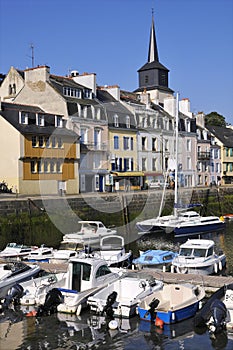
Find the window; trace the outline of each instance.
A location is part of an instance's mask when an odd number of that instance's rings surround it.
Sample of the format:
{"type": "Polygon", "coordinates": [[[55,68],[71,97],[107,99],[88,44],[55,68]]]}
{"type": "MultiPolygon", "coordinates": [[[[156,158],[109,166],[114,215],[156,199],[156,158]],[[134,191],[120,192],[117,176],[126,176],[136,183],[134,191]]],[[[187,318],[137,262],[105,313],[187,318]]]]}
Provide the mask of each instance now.
{"type": "Polygon", "coordinates": [[[9,95],[13,95],[16,94],[16,84],[14,83],[12,84],[10,84],[9,87],[9,95]]]}
{"type": "Polygon", "coordinates": [[[56,164],[57,172],[58,173],[62,173],[62,165],[60,160],[58,160],[56,164]]]}
{"type": "Polygon", "coordinates": [[[157,139],[156,138],[152,138],[152,151],[156,151],[157,147],[156,149],[157,143],[157,139]]]}
{"type": "Polygon", "coordinates": [[[29,114],[26,112],[20,112],[19,117],[19,123],[22,124],[28,124],[28,120],[29,114]]]}
{"type": "Polygon", "coordinates": [[[130,158],[124,158],[124,171],[130,171],[131,170],[130,165],[130,158]]]}
{"type": "Polygon", "coordinates": [[[149,79],[148,75],[145,75],[145,84],[148,84],[149,80],[149,79]]]}
{"type": "Polygon", "coordinates": [[[56,148],[56,137],[53,136],[51,139],[51,142],[52,148],[56,148]]]}
{"type": "Polygon", "coordinates": [[[45,137],[45,144],[46,148],[49,148],[50,146],[50,139],[47,135],[47,137],[45,137]]]}
{"type": "Polygon", "coordinates": [[[128,116],[126,116],[126,128],[130,128],[130,117],[128,116]]]}
{"type": "Polygon", "coordinates": [[[187,141],[187,151],[189,151],[190,153],[191,149],[191,141],[189,138],[187,141]]]}
{"type": "Polygon", "coordinates": [[[57,144],[58,148],[62,148],[63,146],[63,142],[61,137],[58,137],[57,140],[57,144]]]}
{"type": "Polygon", "coordinates": [[[63,87],[63,94],[66,96],[74,97],[79,98],[81,97],[81,90],[79,89],[68,87],[63,87]]]}
{"type": "Polygon", "coordinates": [[[48,173],[48,161],[46,160],[44,160],[44,173],[48,173]]]}
{"type": "Polygon", "coordinates": [[[156,171],[156,158],[152,158],[152,171],[156,171]]]}
{"type": "Polygon", "coordinates": [[[187,169],[190,170],[191,170],[191,158],[189,157],[187,157],[187,169]]]}
{"type": "Polygon", "coordinates": [[[55,116],[55,126],[58,127],[63,127],[63,121],[61,116],[55,116]]]}
{"type": "Polygon", "coordinates": [[[44,140],[43,136],[39,136],[39,147],[43,147],[44,145],[44,140]]]}
{"type": "Polygon", "coordinates": [[[146,150],[146,139],[147,141],[146,137],[142,137],[141,139],[142,145],[142,149],[143,151],[146,150]]]}
{"type": "Polygon", "coordinates": [[[147,170],[146,165],[147,159],[146,158],[142,158],[142,171],[146,171],[147,170]]]}
{"type": "Polygon", "coordinates": [[[40,174],[42,171],[42,163],[40,159],[37,163],[37,169],[40,174]]]}
{"type": "Polygon", "coordinates": [[[37,147],[37,137],[36,136],[32,136],[32,147],[37,147]]]}
{"type": "Polygon", "coordinates": [[[50,172],[53,173],[55,172],[55,162],[52,160],[50,163],[50,172]]]}
{"type": "Polygon", "coordinates": [[[114,125],[115,127],[119,127],[119,124],[118,115],[114,115],[114,125]]]}
{"type": "Polygon", "coordinates": [[[31,161],[31,173],[35,173],[36,171],[36,162],[35,161],[31,161]]]}
{"type": "Polygon", "coordinates": [[[84,92],[84,98],[91,98],[91,90],[87,89],[85,89],[84,92]]]}
{"type": "Polygon", "coordinates": [[[129,137],[123,137],[123,146],[124,150],[129,150],[129,137]]]}
{"type": "Polygon", "coordinates": [[[87,128],[81,128],[81,133],[80,137],[81,135],[80,142],[82,144],[87,144],[88,138],[88,132],[87,128]]]}
{"type": "Polygon", "coordinates": [[[114,136],[114,149],[119,149],[119,137],[118,136],[114,136]]]}
{"type": "Polygon", "coordinates": [[[100,129],[95,128],[94,131],[94,143],[95,149],[101,149],[101,133],[100,129]]]}
{"type": "Polygon", "coordinates": [[[186,120],[186,131],[189,132],[191,131],[191,127],[190,120],[186,120]]]}
{"type": "Polygon", "coordinates": [[[45,122],[44,124],[45,120],[44,115],[38,114],[37,113],[36,120],[36,124],[39,126],[44,126],[45,122]]]}
{"type": "Polygon", "coordinates": [[[133,138],[132,136],[130,140],[131,144],[131,150],[133,150],[133,138]]]}

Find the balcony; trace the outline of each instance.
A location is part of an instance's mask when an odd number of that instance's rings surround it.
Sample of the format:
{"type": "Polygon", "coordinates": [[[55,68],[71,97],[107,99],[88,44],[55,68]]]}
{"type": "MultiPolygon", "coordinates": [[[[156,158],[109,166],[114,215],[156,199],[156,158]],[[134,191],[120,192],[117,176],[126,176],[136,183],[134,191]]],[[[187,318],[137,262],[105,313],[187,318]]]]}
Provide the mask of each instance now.
{"type": "Polygon", "coordinates": [[[86,150],[91,151],[107,151],[107,144],[103,143],[80,143],[80,146],[82,151],[86,150]]]}
{"type": "Polygon", "coordinates": [[[210,152],[198,152],[197,155],[198,160],[209,160],[210,158],[210,152]]]}

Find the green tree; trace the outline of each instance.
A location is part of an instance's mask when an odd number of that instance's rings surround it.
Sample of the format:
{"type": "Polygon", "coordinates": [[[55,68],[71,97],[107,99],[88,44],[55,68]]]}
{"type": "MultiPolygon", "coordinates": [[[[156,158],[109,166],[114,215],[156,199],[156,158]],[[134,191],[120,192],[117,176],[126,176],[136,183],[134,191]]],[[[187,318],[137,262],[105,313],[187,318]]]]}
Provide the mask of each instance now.
{"type": "Polygon", "coordinates": [[[221,115],[216,112],[212,112],[206,115],[205,116],[205,125],[222,126],[226,126],[226,124],[225,117],[221,115]]]}

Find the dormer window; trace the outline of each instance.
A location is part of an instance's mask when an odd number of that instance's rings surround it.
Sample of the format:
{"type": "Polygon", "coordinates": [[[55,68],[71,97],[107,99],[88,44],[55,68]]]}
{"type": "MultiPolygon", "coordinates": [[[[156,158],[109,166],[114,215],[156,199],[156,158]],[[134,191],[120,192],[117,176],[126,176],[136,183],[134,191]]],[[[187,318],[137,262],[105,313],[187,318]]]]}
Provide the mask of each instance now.
{"type": "Polygon", "coordinates": [[[55,116],[55,127],[61,127],[59,128],[63,127],[63,121],[61,116],[55,116]]]}
{"type": "Polygon", "coordinates": [[[85,89],[84,92],[84,97],[87,98],[91,98],[91,90],[87,89],[85,89]]]}
{"type": "Polygon", "coordinates": [[[44,124],[45,120],[44,115],[40,114],[37,114],[36,117],[36,125],[40,126],[44,126],[44,124]]]}
{"type": "Polygon", "coordinates": [[[119,127],[119,122],[118,115],[114,115],[114,125],[115,127],[119,127]]]}
{"type": "Polygon", "coordinates": [[[126,116],[126,128],[130,128],[130,117],[128,116],[126,116]]]}
{"type": "Polygon", "coordinates": [[[79,89],[68,87],[63,87],[63,94],[66,96],[72,97],[81,98],[81,90],[79,89]]]}
{"type": "Polygon", "coordinates": [[[20,124],[24,124],[26,125],[28,124],[28,120],[29,114],[26,112],[20,112],[19,115],[19,122],[20,124]]]}

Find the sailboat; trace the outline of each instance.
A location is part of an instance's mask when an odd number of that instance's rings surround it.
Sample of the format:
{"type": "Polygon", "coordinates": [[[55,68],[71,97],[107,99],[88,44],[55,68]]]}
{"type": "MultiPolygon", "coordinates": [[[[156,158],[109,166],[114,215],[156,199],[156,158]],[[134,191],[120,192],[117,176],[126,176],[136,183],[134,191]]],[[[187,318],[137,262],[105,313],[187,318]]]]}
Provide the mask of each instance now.
{"type": "Polygon", "coordinates": [[[173,214],[165,216],[161,216],[162,206],[162,202],[161,204],[159,214],[157,217],[135,223],[137,228],[140,233],[145,233],[163,231],[167,233],[174,233],[174,236],[177,237],[197,235],[207,232],[221,230],[225,228],[225,224],[223,219],[216,216],[211,216],[203,217],[197,212],[193,210],[184,210],[186,209],[190,209],[195,206],[191,204],[185,208],[184,207],[180,208],[178,205],[178,168],[177,164],[178,156],[178,133],[179,111],[179,101],[178,94],[177,92],[176,103],[176,117],[175,140],[175,158],[174,162],[175,172],[174,204],[173,214]]]}

